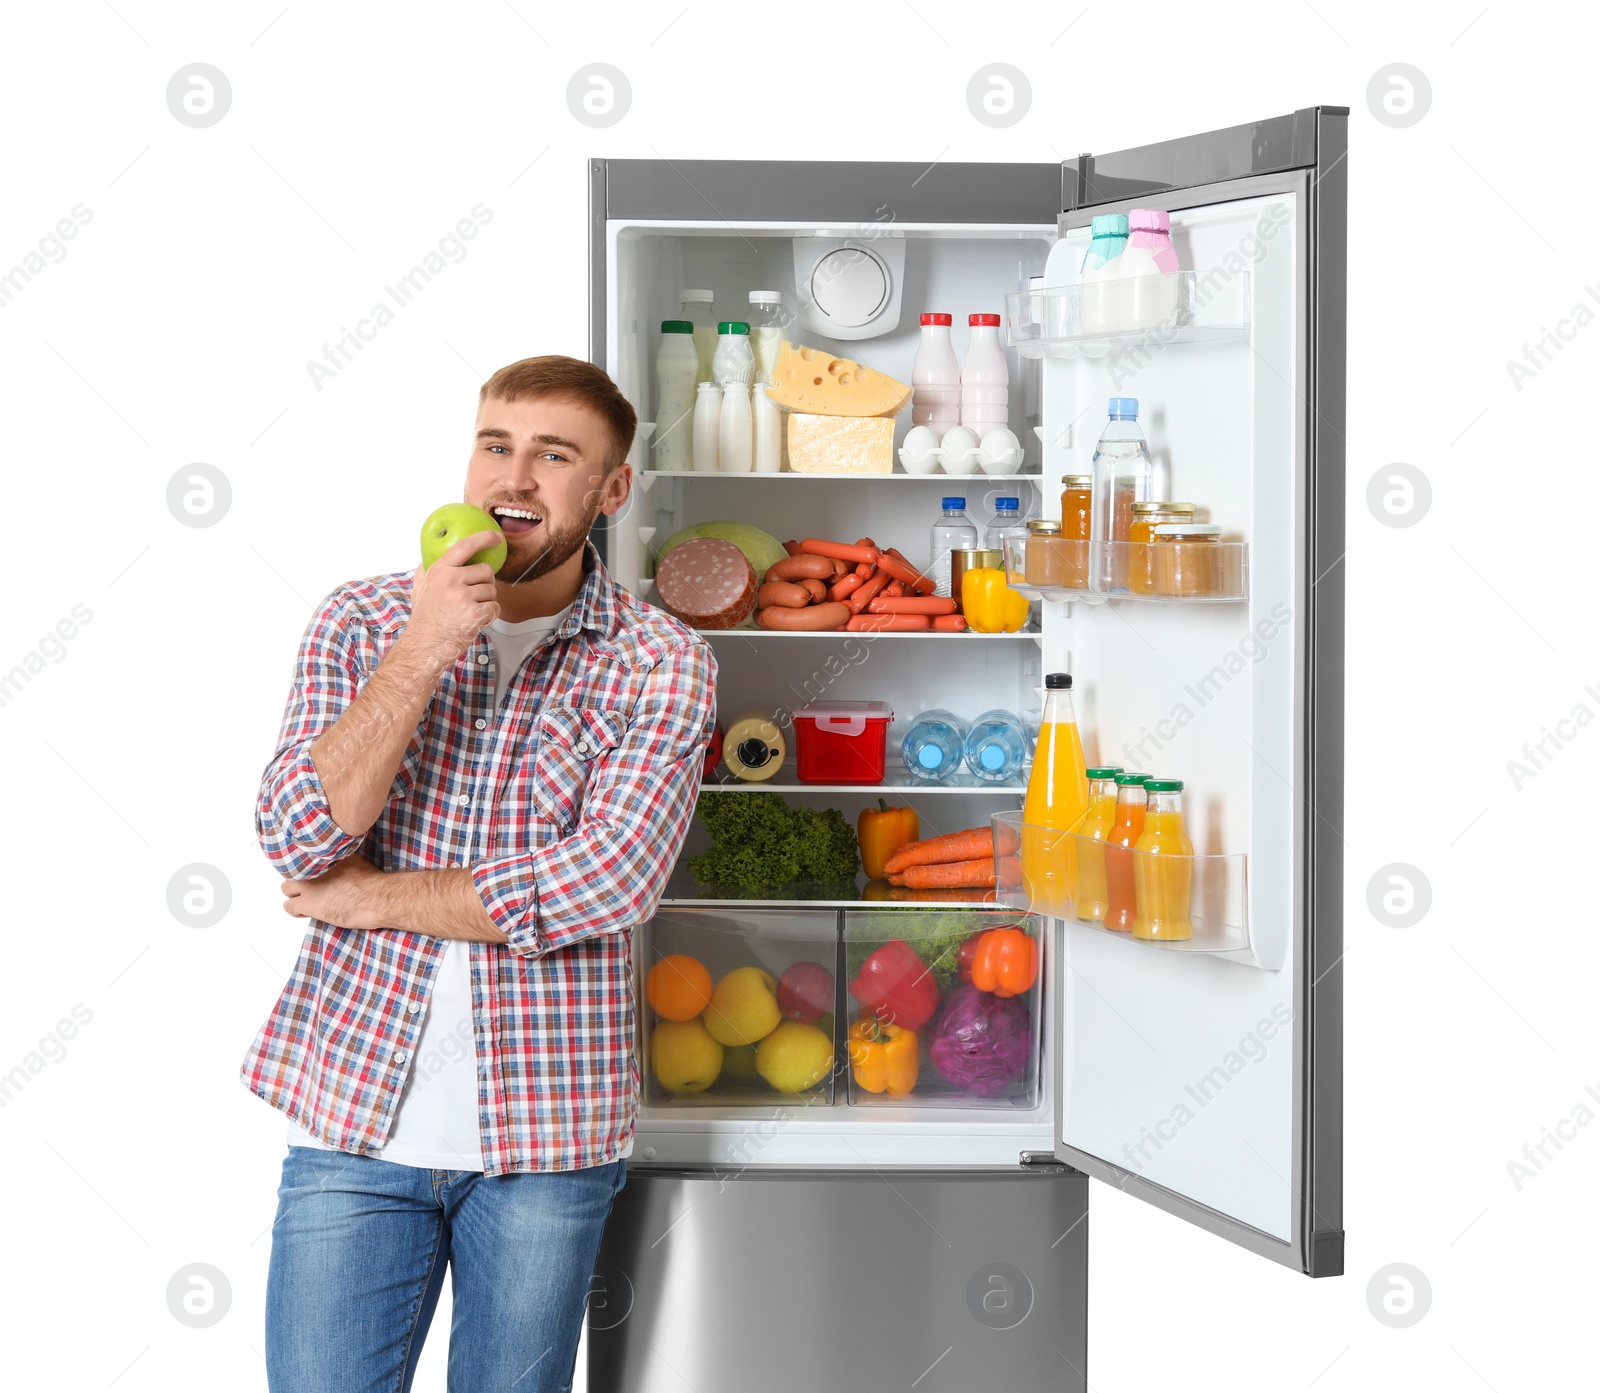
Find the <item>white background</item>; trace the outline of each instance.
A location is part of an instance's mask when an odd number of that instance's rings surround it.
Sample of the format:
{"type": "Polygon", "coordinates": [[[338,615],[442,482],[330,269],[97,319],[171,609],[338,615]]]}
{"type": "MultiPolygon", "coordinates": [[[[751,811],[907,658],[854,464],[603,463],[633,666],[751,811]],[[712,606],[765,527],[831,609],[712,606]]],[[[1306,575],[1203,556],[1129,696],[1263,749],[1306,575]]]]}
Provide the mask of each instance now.
{"type": "MultiPolygon", "coordinates": [[[[815,6],[545,6],[489,0],[449,7],[72,1],[8,9],[0,94],[6,141],[0,275],[82,203],[93,218],[0,309],[7,533],[0,671],[10,670],[81,603],[93,616],[0,711],[5,758],[6,955],[0,1074],[25,1062],[75,1006],[93,1015],[0,1109],[7,1206],[5,1369],[69,1389],[263,1389],[261,1310],[283,1123],[236,1082],[238,1062],[288,970],[298,938],[252,837],[251,806],[310,604],[345,578],[411,565],[420,518],[459,491],[478,383],[499,365],[534,353],[586,354],[586,156],[1038,161],[1141,144],[1326,103],[1350,106],[1349,417],[1346,1277],[1311,1283],[1097,1185],[1093,1190],[1089,1381],[1110,1390],[1534,1389],[1592,1380],[1590,1243],[1600,1126],[1581,1126],[1519,1190],[1506,1165],[1598,1088],[1590,804],[1600,731],[1589,725],[1518,789],[1506,763],[1580,702],[1596,713],[1591,462],[1581,448],[1600,331],[1587,327],[1520,389],[1505,366],[1600,281],[1593,253],[1592,28],[1569,6],[954,4],[815,6]],[[321,391],[305,365],[480,202],[494,213],[467,250],[321,391]],[[565,101],[570,76],[593,61],[621,68],[632,86],[629,114],[606,130],[579,124],[565,101]],[[232,886],[232,909],[208,930],[180,925],[166,907],[168,880],[194,861],[218,867],[232,886]],[[997,131],[968,114],[967,81],[995,60],[1021,67],[1033,89],[1025,119],[997,131]],[[225,119],[194,130],[168,112],[167,80],[196,60],[223,70],[233,91],[225,119]],[[181,527],[165,503],[168,479],[198,461],[224,472],[233,502],[215,527],[181,527]],[[1366,503],[1368,479],[1398,461],[1427,476],[1432,506],[1414,527],[1382,526],[1366,503]],[[1397,861],[1424,873],[1432,907],[1412,928],[1385,927],[1366,907],[1373,873],[1397,861]],[[1369,1310],[1368,1280],[1396,1261],[1427,1275],[1432,1307],[1409,1329],[1387,1328],[1369,1310]],[[194,1330],[168,1312],[168,1279],[196,1261],[220,1269],[232,1288],[226,1316],[194,1330]],[[1432,84],[1424,119],[1395,129],[1368,110],[1368,82],[1401,61],[1432,84]]],[[[441,1389],[447,1315],[441,1309],[417,1388],[441,1389]]]]}

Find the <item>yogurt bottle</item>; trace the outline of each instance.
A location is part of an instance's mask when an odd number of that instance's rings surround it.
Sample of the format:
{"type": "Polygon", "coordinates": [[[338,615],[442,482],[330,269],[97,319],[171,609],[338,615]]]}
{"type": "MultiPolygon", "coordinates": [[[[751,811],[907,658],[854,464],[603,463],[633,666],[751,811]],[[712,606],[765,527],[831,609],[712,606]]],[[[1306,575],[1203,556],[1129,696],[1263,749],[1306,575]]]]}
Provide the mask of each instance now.
{"type": "Polygon", "coordinates": [[[1009,423],[1009,380],[1006,359],[998,340],[1000,315],[992,313],[969,314],[969,341],[961,372],[960,399],[960,424],[973,430],[980,438],[994,428],[1006,428],[1009,423]]]}
{"type": "Polygon", "coordinates": [[[693,468],[692,440],[698,355],[693,339],[694,324],[686,320],[665,320],[661,325],[662,335],[655,362],[657,386],[656,429],[653,439],[653,463],[656,470],[685,470],[693,468]]]}
{"type": "Polygon", "coordinates": [[[750,340],[755,362],[755,382],[770,382],[780,345],[786,334],[781,292],[776,290],[756,290],[749,293],[750,309],[748,319],[750,340]]]}
{"type": "Polygon", "coordinates": [[[718,469],[723,472],[750,472],[753,464],[753,424],[750,386],[737,382],[730,382],[723,387],[719,421],[718,469]]]}
{"type": "Polygon", "coordinates": [[[723,393],[721,388],[711,381],[702,381],[698,384],[693,423],[693,469],[698,472],[716,471],[719,467],[719,447],[720,423],[723,393]]]}
{"type": "Polygon", "coordinates": [[[711,366],[717,339],[717,321],[715,313],[713,291],[706,289],[686,289],[681,292],[680,319],[689,320],[693,325],[693,337],[699,358],[697,381],[712,381],[711,366]]]}
{"type": "Polygon", "coordinates": [[[1091,224],[1091,240],[1081,267],[1079,304],[1080,331],[1087,336],[1116,332],[1125,328],[1127,316],[1122,307],[1127,288],[1115,285],[1118,274],[1117,264],[1124,252],[1129,234],[1129,220],[1126,214],[1095,215],[1091,224]]]}
{"type": "Polygon", "coordinates": [[[781,408],[768,396],[766,382],[757,382],[751,391],[751,409],[753,424],[753,468],[755,472],[769,473],[783,471],[785,419],[781,408]]]}
{"type": "Polygon", "coordinates": [[[941,438],[948,429],[961,423],[961,369],[951,343],[952,314],[933,312],[921,314],[921,338],[912,368],[913,404],[913,426],[930,426],[941,438]]]}
{"type": "Polygon", "coordinates": [[[1129,329],[1149,329],[1174,323],[1178,314],[1180,295],[1179,261],[1170,239],[1170,216],[1166,211],[1134,209],[1128,214],[1129,236],[1124,250],[1114,263],[1118,280],[1125,282],[1124,298],[1129,329]]]}
{"type": "Polygon", "coordinates": [[[720,387],[735,383],[748,387],[755,378],[755,362],[750,343],[750,325],[743,321],[725,321],[720,323],[711,368],[711,377],[720,387]]]}
{"type": "Polygon", "coordinates": [[[783,306],[781,290],[758,290],[750,292],[749,318],[751,347],[754,356],[756,389],[752,395],[752,411],[755,428],[755,471],[760,472],[779,472],[785,467],[787,459],[786,433],[781,408],[767,398],[763,384],[770,382],[781,344],[787,336],[790,317],[783,306]]]}

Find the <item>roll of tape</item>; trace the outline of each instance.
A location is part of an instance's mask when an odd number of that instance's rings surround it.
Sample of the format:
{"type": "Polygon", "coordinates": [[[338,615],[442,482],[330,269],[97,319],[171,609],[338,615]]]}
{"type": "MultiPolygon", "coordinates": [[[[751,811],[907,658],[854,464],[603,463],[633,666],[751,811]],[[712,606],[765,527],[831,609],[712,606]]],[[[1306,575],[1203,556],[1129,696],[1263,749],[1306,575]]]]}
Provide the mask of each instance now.
{"type": "Polygon", "coordinates": [[[728,725],[723,739],[723,765],[737,778],[748,781],[764,781],[778,775],[786,755],[786,742],[783,733],[766,712],[752,711],[739,716],[728,725]]]}

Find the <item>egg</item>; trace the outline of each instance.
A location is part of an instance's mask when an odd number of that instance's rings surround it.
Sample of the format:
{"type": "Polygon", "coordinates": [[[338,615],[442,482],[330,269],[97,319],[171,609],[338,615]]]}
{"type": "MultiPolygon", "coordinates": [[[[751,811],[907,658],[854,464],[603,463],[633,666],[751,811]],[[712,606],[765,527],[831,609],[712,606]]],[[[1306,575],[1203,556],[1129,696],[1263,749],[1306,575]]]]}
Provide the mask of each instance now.
{"type": "Polygon", "coordinates": [[[1009,429],[996,428],[985,433],[977,453],[978,461],[986,474],[997,475],[1014,473],[1020,467],[1022,452],[1019,440],[1009,429]]]}
{"type": "Polygon", "coordinates": [[[909,454],[919,457],[931,454],[940,444],[938,433],[928,426],[920,425],[912,428],[905,437],[902,448],[909,454]]]}
{"type": "Polygon", "coordinates": [[[960,454],[977,446],[979,442],[978,436],[969,428],[959,425],[950,428],[946,431],[940,443],[941,448],[948,454],[960,454]]]}
{"type": "Polygon", "coordinates": [[[983,435],[980,446],[986,454],[997,458],[1012,450],[1020,448],[1018,437],[1007,428],[995,428],[983,435]]]}

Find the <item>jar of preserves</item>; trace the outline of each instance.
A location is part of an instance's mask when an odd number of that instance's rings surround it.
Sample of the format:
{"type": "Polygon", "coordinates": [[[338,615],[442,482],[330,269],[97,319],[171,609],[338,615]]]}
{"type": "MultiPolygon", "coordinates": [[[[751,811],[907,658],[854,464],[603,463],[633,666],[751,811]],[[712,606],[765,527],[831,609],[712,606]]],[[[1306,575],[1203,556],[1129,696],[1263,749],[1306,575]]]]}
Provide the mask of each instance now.
{"type": "Polygon", "coordinates": [[[1172,598],[1192,598],[1222,595],[1228,591],[1224,559],[1225,548],[1220,543],[1220,527],[1190,523],[1159,524],[1154,528],[1150,551],[1153,594],[1172,598]]]}
{"type": "Polygon", "coordinates": [[[1142,501],[1132,503],[1132,516],[1127,547],[1127,571],[1130,589],[1136,593],[1149,594],[1155,591],[1150,542],[1155,527],[1159,525],[1193,523],[1197,505],[1185,502],[1142,501]]]}
{"type": "Polygon", "coordinates": [[[1044,588],[1065,589],[1069,583],[1064,553],[1061,522],[1055,520],[1036,519],[1027,522],[1028,535],[1024,544],[1025,552],[1024,579],[1028,585],[1044,588]]]}
{"type": "Polygon", "coordinates": [[[1063,478],[1061,534],[1070,540],[1086,541],[1090,538],[1092,486],[1092,475],[1068,475],[1063,478]]]}

